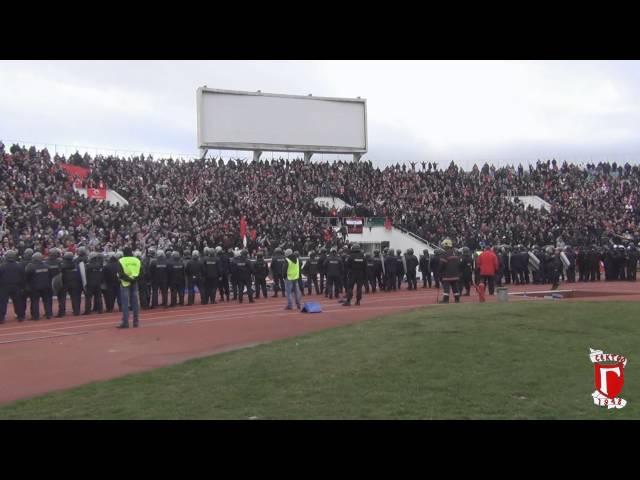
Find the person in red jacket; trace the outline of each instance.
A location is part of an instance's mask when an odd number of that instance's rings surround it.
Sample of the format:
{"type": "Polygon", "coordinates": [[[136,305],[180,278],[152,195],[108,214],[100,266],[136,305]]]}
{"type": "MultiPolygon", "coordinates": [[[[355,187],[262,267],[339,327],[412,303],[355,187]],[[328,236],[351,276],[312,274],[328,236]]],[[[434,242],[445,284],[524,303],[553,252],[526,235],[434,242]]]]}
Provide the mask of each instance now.
{"type": "Polygon", "coordinates": [[[499,265],[497,256],[491,249],[491,247],[487,245],[484,251],[479,255],[477,263],[479,267],[481,279],[489,288],[489,294],[494,296],[495,278],[499,265]]]}

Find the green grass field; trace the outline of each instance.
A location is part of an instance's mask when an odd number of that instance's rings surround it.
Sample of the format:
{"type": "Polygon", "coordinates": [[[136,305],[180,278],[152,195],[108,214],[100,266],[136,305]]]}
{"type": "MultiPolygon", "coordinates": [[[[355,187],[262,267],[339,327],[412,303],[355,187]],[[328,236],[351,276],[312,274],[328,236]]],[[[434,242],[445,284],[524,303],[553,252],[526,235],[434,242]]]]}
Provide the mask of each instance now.
{"type": "Polygon", "coordinates": [[[640,304],[628,302],[590,302],[571,303],[534,301],[524,302],[452,305],[418,310],[206,358],[23,401],[0,407],[0,419],[437,419],[640,419],[640,304]],[[628,357],[622,396],[629,402],[623,410],[608,410],[592,405],[593,367],[588,357],[589,347],[628,357]]]}

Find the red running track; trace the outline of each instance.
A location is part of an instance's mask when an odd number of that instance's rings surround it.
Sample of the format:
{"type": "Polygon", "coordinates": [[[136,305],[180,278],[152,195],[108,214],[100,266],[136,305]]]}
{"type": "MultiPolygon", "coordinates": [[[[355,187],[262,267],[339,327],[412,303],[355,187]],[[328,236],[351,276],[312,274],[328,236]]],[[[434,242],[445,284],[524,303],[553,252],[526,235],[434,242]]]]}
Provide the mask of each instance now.
{"type": "MultiPolygon", "coordinates": [[[[141,327],[137,329],[119,330],[115,328],[121,322],[119,313],[20,322],[8,319],[0,328],[0,403],[5,403],[79,385],[182,362],[186,360],[370,319],[379,316],[436,304],[436,289],[420,289],[408,292],[405,285],[401,291],[364,296],[361,306],[346,307],[322,296],[305,296],[302,301],[315,300],[322,304],[323,313],[311,314],[283,310],[286,302],[283,298],[259,299],[254,304],[234,302],[164,309],[141,312],[141,327]]],[[[640,283],[623,282],[563,284],[560,288],[584,291],[588,296],[578,299],[565,299],[561,301],[600,300],[636,301],[640,299],[640,283]],[[599,296],[589,299],[587,291],[599,296]],[[602,296],[605,291],[611,295],[602,296]]],[[[530,285],[525,287],[509,286],[509,292],[547,290],[546,286],[530,285]]],[[[522,298],[510,296],[509,301],[550,301],[533,297],[522,298]]],[[[471,297],[462,297],[462,303],[479,302],[473,291],[471,297]]],[[[496,301],[495,297],[488,296],[489,301],[496,301]]]]}

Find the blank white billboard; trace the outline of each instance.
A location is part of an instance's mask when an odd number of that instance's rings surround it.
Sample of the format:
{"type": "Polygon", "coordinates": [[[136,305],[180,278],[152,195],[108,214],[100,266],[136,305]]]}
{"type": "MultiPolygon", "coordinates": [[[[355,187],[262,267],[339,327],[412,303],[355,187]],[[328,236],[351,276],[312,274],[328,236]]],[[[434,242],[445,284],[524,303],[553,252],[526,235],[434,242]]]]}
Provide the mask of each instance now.
{"type": "Polygon", "coordinates": [[[281,151],[305,151],[323,153],[365,153],[367,149],[366,99],[333,98],[272,94],[199,88],[197,92],[198,124],[198,148],[281,151]]]}

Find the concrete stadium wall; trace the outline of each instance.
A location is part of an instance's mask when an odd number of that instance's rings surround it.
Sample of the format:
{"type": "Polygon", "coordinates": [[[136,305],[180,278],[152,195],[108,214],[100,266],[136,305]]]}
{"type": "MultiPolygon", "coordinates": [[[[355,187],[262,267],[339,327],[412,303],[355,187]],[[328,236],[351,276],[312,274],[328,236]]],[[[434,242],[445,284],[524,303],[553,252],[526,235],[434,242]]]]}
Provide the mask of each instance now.
{"type": "Polygon", "coordinates": [[[347,239],[351,242],[357,242],[361,244],[365,252],[370,252],[375,249],[379,249],[382,241],[389,241],[389,247],[395,250],[400,249],[403,253],[409,248],[413,248],[415,256],[419,256],[425,248],[432,254],[433,250],[432,246],[396,228],[389,230],[383,227],[374,226],[370,228],[365,226],[362,234],[348,234],[347,239]]]}
{"type": "Polygon", "coordinates": [[[524,204],[525,208],[528,208],[528,206],[532,206],[534,208],[539,210],[543,207],[548,211],[550,211],[551,205],[538,196],[512,196],[508,199],[513,202],[516,198],[524,204]]]}

